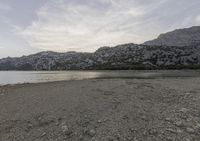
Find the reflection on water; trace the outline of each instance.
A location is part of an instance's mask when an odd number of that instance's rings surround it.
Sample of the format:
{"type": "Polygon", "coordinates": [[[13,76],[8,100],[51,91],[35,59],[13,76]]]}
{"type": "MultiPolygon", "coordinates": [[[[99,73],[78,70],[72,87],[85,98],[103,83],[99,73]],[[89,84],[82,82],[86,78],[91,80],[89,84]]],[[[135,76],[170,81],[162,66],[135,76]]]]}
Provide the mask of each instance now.
{"type": "Polygon", "coordinates": [[[98,79],[105,78],[124,78],[149,79],[157,78],[176,77],[199,77],[200,75],[200,71],[190,70],[160,70],[162,71],[154,70],[150,71],[144,70],[134,70],[118,71],[114,70],[112,71],[0,71],[0,85],[10,84],[23,83],[27,83],[48,82],[52,81],[73,80],[78,80],[96,78],[100,78],[98,79]]]}

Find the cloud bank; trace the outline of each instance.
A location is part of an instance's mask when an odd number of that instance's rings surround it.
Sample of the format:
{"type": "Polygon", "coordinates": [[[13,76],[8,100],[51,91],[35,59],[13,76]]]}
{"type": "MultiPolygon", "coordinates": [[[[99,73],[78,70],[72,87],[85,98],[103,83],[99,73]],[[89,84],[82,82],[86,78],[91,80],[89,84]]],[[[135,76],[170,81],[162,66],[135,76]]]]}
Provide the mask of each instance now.
{"type": "Polygon", "coordinates": [[[200,18],[198,14],[200,11],[199,6],[200,2],[196,0],[190,0],[192,1],[184,0],[177,1],[171,0],[83,0],[51,0],[37,11],[37,19],[28,27],[16,30],[27,40],[31,47],[47,50],[60,51],[84,51],[89,52],[94,51],[101,46],[114,46],[114,45],[132,42],[137,43],[141,43],[152,38],[156,37],[159,33],[167,31],[175,28],[184,27],[196,24],[196,25],[200,24],[200,18]]]}

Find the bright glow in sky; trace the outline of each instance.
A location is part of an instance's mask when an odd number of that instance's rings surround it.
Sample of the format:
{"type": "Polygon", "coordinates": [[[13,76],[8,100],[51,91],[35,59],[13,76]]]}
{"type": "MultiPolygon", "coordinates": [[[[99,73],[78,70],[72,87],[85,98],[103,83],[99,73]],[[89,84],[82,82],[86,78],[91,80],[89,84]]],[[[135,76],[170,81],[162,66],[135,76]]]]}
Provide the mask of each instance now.
{"type": "Polygon", "coordinates": [[[102,46],[112,46],[125,43],[143,43],[143,42],[154,38],[161,33],[169,31],[178,28],[188,27],[198,25],[200,25],[200,0],[22,0],[18,1],[14,0],[0,0],[0,58],[10,56],[21,56],[46,50],[59,51],[78,51],[91,52],[102,46]]]}

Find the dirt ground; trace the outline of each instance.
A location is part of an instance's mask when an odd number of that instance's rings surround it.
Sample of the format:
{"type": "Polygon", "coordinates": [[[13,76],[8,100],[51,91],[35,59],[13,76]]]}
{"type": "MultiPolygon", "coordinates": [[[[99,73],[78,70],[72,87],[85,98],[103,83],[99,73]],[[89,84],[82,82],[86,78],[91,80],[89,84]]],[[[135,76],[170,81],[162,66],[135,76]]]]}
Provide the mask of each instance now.
{"type": "Polygon", "coordinates": [[[200,78],[167,78],[163,79],[96,79],[76,81],[57,82],[34,84],[8,85],[0,87],[0,141],[200,141],[200,78]]]}

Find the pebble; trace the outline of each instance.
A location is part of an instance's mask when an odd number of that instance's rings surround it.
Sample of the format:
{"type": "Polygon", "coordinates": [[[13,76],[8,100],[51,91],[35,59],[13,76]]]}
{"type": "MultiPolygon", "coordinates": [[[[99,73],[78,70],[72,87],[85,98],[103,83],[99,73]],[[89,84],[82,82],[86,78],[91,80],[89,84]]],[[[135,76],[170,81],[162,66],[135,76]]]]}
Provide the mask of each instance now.
{"type": "Polygon", "coordinates": [[[188,122],[192,121],[192,118],[187,118],[186,121],[188,122]]]}
{"type": "Polygon", "coordinates": [[[197,123],[192,127],[195,129],[200,129],[200,124],[198,123],[197,123]]]}
{"type": "Polygon", "coordinates": [[[61,127],[63,132],[66,132],[68,129],[69,128],[65,125],[61,125],[63,126],[61,127]]]}
{"type": "Polygon", "coordinates": [[[191,141],[191,139],[189,138],[187,138],[186,141],[191,141]]]}
{"type": "Polygon", "coordinates": [[[141,116],[142,121],[143,120],[146,120],[148,118],[145,116],[141,116]]]}
{"type": "Polygon", "coordinates": [[[136,137],[135,138],[134,136],[133,141],[138,141],[136,137]]]}
{"type": "Polygon", "coordinates": [[[34,126],[30,123],[28,123],[27,127],[30,128],[32,128],[34,126]]]}
{"type": "Polygon", "coordinates": [[[5,90],[3,89],[1,90],[0,91],[0,96],[4,96],[5,94],[5,90]]]}
{"type": "Polygon", "coordinates": [[[189,110],[185,108],[182,108],[181,110],[180,108],[180,112],[185,113],[189,110]]]}
{"type": "Polygon", "coordinates": [[[150,135],[156,135],[158,133],[156,129],[150,129],[149,132],[150,135]]]}
{"type": "Polygon", "coordinates": [[[72,134],[72,131],[67,127],[69,126],[63,125],[61,126],[63,133],[66,133],[64,134],[68,135],[72,134]]]}
{"type": "Polygon", "coordinates": [[[102,123],[102,120],[98,120],[98,123],[102,123]]]}
{"type": "Polygon", "coordinates": [[[88,129],[87,128],[83,128],[83,133],[86,134],[88,133],[88,129]]]}
{"type": "Polygon", "coordinates": [[[89,130],[88,134],[92,137],[95,136],[96,132],[94,129],[90,129],[92,130],[89,130]]]}
{"type": "Polygon", "coordinates": [[[94,137],[90,140],[93,141],[97,141],[94,137]]]}
{"type": "Polygon", "coordinates": [[[57,120],[55,123],[56,126],[59,126],[59,122],[57,120]]]}
{"type": "Polygon", "coordinates": [[[186,130],[188,133],[195,133],[195,130],[189,127],[187,127],[186,130]]]}
{"type": "Polygon", "coordinates": [[[42,137],[46,135],[46,132],[45,132],[40,136],[42,137]]]}
{"type": "Polygon", "coordinates": [[[186,92],[185,95],[190,95],[190,92],[186,92]]]}
{"type": "Polygon", "coordinates": [[[6,91],[3,89],[0,91],[3,93],[6,91]]]}
{"type": "Polygon", "coordinates": [[[167,137],[167,141],[174,141],[174,138],[171,137],[167,137]]]}
{"type": "Polygon", "coordinates": [[[119,133],[115,135],[115,138],[119,140],[120,140],[121,136],[119,133]]]}
{"type": "Polygon", "coordinates": [[[182,133],[183,131],[179,129],[177,129],[177,133],[182,133]]]}
{"type": "Polygon", "coordinates": [[[172,120],[168,117],[164,119],[166,120],[164,121],[170,121],[172,120]]]}
{"type": "Polygon", "coordinates": [[[113,137],[107,137],[107,141],[114,141],[116,139],[113,137]]]}
{"type": "Polygon", "coordinates": [[[82,135],[80,135],[79,138],[80,140],[84,140],[84,136],[82,135]]]}
{"type": "Polygon", "coordinates": [[[177,131],[173,129],[169,128],[165,130],[168,131],[172,133],[177,133],[177,131]]]}
{"type": "Polygon", "coordinates": [[[132,141],[134,139],[131,137],[127,137],[127,139],[128,141],[132,141]]]}
{"type": "Polygon", "coordinates": [[[183,125],[182,121],[178,121],[174,124],[179,127],[183,126],[183,125]]]}

